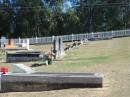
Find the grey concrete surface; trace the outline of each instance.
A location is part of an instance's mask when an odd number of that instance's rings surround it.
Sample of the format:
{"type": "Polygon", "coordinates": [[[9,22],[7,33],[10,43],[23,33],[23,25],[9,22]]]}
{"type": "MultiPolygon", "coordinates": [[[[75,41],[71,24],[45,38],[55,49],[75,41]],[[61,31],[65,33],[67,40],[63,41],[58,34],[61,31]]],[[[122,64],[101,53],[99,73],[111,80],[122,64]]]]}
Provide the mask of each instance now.
{"type": "Polygon", "coordinates": [[[94,87],[92,88],[102,87],[103,85],[103,76],[99,74],[95,73],[53,73],[38,73],[40,74],[36,73],[38,74],[13,74],[3,75],[2,78],[2,91],[33,91],[51,90],[56,89],[73,88],[81,88],[94,87]]]}

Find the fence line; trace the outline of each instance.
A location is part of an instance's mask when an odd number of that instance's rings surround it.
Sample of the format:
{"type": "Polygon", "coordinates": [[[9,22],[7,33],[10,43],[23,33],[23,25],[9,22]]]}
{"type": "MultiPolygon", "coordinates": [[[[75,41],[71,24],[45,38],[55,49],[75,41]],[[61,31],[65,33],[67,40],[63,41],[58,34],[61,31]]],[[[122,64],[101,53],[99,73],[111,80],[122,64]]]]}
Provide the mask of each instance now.
{"type": "MultiPolygon", "coordinates": [[[[92,33],[94,32],[90,33],[78,34],[64,35],[60,36],[63,37],[63,41],[65,42],[70,41],[76,41],[86,39],[90,40],[94,40],[101,39],[99,40],[108,39],[119,37],[123,37],[130,36],[130,30],[121,30],[117,31],[113,31],[101,32],[92,33]]],[[[30,44],[45,44],[52,43],[55,37],[56,37],[58,36],[54,36],[50,37],[42,37],[28,38],[30,42],[30,44]]],[[[26,38],[19,39],[21,38],[17,39],[14,39],[14,41],[16,44],[19,43],[19,42],[24,40],[26,38]]]]}

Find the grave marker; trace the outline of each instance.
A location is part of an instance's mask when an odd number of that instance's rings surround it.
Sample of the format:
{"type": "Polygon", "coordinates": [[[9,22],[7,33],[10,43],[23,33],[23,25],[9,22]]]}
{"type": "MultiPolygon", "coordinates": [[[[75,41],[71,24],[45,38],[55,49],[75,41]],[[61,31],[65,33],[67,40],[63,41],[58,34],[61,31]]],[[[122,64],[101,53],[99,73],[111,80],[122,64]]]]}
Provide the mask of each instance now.
{"type": "Polygon", "coordinates": [[[1,40],[1,48],[5,48],[6,41],[6,37],[3,37],[2,35],[1,40]]]}
{"type": "Polygon", "coordinates": [[[59,49],[59,48],[58,44],[59,46],[58,38],[57,36],[54,40],[53,47],[53,51],[55,54],[55,59],[57,59],[59,54],[59,51],[58,53],[59,49]]]}
{"type": "Polygon", "coordinates": [[[26,74],[34,73],[34,72],[30,67],[26,66],[23,64],[14,64],[12,65],[13,71],[13,73],[28,73],[26,74]]]}
{"type": "Polygon", "coordinates": [[[64,55],[63,42],[62,37],[57,37],[54,39],[53,46],[53,52],[55,55],[55,59],[56,59],[63,56],[64,55]]]}
{"type": "Polygon", "coordinates": [[[63,40],[61,36],[59,39],[59,48],[60,56],[61,58],[64,54],[64,53],[63,40]]]}
{"type": "Polygon", "coordinates": [[[29,39],[26,39],[22,41],[22,47],[24,47],[28,49],[26,50],[30,50],[29,45],[29,39]]]}

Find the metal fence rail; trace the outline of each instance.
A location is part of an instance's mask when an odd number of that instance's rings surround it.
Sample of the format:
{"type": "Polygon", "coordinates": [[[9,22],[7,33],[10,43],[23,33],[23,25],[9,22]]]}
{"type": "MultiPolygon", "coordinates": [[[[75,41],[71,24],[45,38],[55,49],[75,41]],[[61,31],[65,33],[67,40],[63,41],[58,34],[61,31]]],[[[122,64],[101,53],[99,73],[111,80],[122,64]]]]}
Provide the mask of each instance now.
{"type": "MultiPolygon", "coordinates": [[[[114,31],[100,32],[93,33],[92,31],[92,33],[78,34],[64,35],[60,37],[63,37],[63,41],[65,42],[72,41],[76,41],[86,39],[90,40],[94,40],[101,39],[99,40],[108,39],[119,37],[123,37],[130,36],[130,30],[121,30],[117,31],[114,31]]],[[[52,43],[55,37],[56,37],[58,36],[54,36],[50,37],[42,37],[28,38],[30,42],[30,44],[47,44],[52,43]]],[[[20,38],[18,39],[14,39],[14,41],[16,44],[20,43],[20,42],[25,40],[25,38],[21,39],[20,38]]]]}

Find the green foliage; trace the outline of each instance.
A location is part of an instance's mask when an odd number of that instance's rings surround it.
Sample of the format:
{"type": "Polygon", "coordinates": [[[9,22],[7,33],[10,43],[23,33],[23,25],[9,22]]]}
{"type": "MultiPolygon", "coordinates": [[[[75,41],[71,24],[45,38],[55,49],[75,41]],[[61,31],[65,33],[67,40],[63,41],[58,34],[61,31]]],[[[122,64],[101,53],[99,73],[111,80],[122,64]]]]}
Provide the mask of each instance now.
{"type": "Polygon", "coordinates": [[[47,5],[40,0],[15,0],[15,3],[14,1],[12,5],[9,1],[10,0],[3,0],[4,2],[0,4],[0,32],[4,35],[8,37],[34,37],[38,36],[38,37],[54,35],[60,35],[65,34],[93,32],[101,31],[114,30],[126,29],[129,28],[130,22],[130,9],[128,5],[128,0],[123,0],[125,1],[119,0],[82,0],[79,2],[79,6],[75,7],[72,11],[72,9],[68,10],[65,14],[63,11],[63,1],[65,0],[50,0],[50,3],[47,5]]]}

